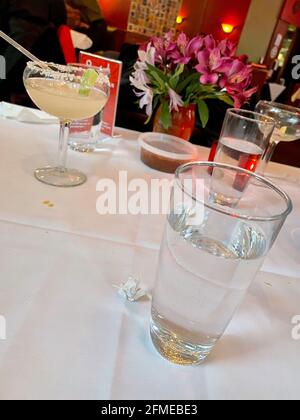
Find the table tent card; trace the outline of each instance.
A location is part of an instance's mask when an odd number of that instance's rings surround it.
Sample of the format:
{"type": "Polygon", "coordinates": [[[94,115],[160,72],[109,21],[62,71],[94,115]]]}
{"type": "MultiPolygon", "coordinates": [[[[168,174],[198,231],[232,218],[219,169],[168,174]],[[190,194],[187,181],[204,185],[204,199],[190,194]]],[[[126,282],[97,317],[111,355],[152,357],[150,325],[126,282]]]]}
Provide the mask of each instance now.
{"type": "MultiPolygon", "coordinates": [[[[97,55],[92,54],[84,52],[80,52],[80,64],[86,64],[92,66],[108,69],[110,76],[111,89],[110,90],[110,97],[103,111],[102,115],[101,132],[109,136],[113,137],[115,125],[117,110],[118,100],[121,80],[122,68],[122,62],[114,60],[97,55]]],[[[85,130],[86,126],[82,129],[85,130]]]]}

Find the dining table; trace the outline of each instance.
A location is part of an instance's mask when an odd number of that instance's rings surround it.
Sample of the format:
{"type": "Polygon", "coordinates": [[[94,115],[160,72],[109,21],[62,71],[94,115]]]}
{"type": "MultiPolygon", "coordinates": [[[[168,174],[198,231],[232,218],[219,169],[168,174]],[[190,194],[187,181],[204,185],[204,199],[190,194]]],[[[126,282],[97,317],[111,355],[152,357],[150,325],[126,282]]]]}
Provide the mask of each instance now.
{"type": "MultiPolygon", "coordinates": [[[[105,140],[97,152],[88,155],[69,150],[68,165],[84,172],[89,180],[78,188],[55,188],[38,182],[33,175],[36,168],[56,163],[59,127],[55,124],[27,123],[0,117],[0,320],[5,331],[0,340],[0,400],[204,400],[300,399],[300,169],[271,162],[266,176],[288,193],[293,201],[293,210],[223,338],[203,365],[190,367],[176,366],[163,359],[155,350],[150,337],[151,294],[154,284],[160,246],[166,219],[165,215],[98,214],[97,203],[100,193],[97,187],[100,180],[107,179],[115,181],[118,187],[119,173],[126,170],[128,180],[143,179],[150,185],[152,179],[172,179],[172,176],[148,168],[141,160],[137,132],[116,128],[114,137],[105,140]],[[137,302],[129,302],[120,296],[117,287],[132,276],[150,296],[137,302]]],[[[199,160],[207,160],[209,152],[207,148],[199,147],[199,160]]]]}

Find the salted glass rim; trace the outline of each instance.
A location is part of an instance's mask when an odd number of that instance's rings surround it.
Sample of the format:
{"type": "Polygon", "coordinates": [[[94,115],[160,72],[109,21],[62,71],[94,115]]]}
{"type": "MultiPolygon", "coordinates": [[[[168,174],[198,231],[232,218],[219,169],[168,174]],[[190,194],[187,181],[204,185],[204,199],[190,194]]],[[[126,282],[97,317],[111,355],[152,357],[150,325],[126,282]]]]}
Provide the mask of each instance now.
{"type": "MultiPolygon", "coordinates": [[[[92,66],[82,65],[67,64],[68,65],[54,63],[50,62],[43,62],[48,66],[43,69],[40,64],[32,61],[28,61],[26,67],[24,71],[24,76],[27,69],[35,72],[46,77],[57,79],[68,80],[68,78],[76,77],[76,72],[78,72],[78,69],[90,68],[95,69],[98,73],[99,78],[99,82],[100,82],[110,87],[110,82],[108,74],[106,68],[92,66]]],[[[32,76],[27,77],[31,78],[32,76]]]]}
{"type": "Polygon", "coordinates": [[[71,64],[59,64],[51,62],[43,62],[48,67],[43,68],[38,62],[30,61],[27,62],[27,67],[34,70],[40,71],[59,72],[69,74],[71,69],[73,71],[78,70],[78,67],[75,67],[73,63],[71,64]]]}
{"type": "Polygon", "coordinates": [[[271,107],[275,107],[279,109],[287,112],[291,114],[292,115],[297,116],[299,119],[300,115],[300,109],[296,107],[294,107],[290,105],[281,104],[276,102],[263,100],[260,100],[257,105],[262,104],[268,105],[271,109],[271,107]]]}
{"type": "Polygon", "coordinates": [[[99,70],[105,74],[105,73],[110,74],[110,73],[109,69],[101,66],[90,65],[85,63],[76,63],[72,62],[68,64],[67,63],[66,67],[71,67],[74,69],[82,68],[91,69],[89,68],[94,69],[99,71],[99,70]]]}
{"type": "Polygon", "coordinates": [[[258,124],[264,124],[272,126],[275,128],[276,124],[276,120],[274,118],[257,112],[235,108],[231,108],[227,110],[227,114],[243,120],[258,124]],[[248,117],[246,115],[258,117],[260,119],[259,120],[248,117]]]}
{"type": "Polygon", "coordinates": [[[238,218],[237,219],[258,222],[269,222],[283,220],[292,212],[293,206],[291,198],[280,188],[267,179],[250,171],[237,167],[231,165],[212,162],[201,161],[185,164],[178,168],[175,173],[175,181],[184,194],[186,194],[194,201],[209,209],[225,215],[238,218]],[[279,195],[285,202],[287,207],[285,211],[277,215],[265,217],[251,216],[237,212],[236,209],[228,207],[222,207],[219,205],[200,200],[187,190],[181,180],[179,175],[194,167],[201,167],[225,169],[237,172],[249,176],[253,179],[255,179],[279,195]]]}

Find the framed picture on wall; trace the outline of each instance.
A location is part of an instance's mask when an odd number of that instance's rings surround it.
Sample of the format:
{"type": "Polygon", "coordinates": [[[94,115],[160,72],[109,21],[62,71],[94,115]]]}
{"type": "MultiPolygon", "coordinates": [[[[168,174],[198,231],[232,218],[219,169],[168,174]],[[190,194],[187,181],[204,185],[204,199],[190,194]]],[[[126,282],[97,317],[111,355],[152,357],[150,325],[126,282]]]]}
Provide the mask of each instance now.
{"type": "Polygon", "coordinates": [[[133,32],[147,36],[160,36],[170,30],[175,32],[176,28],[176,19],[180,11],[182,4],[182,0],[132,0],[130,10],[127,31],[133,32]]]}

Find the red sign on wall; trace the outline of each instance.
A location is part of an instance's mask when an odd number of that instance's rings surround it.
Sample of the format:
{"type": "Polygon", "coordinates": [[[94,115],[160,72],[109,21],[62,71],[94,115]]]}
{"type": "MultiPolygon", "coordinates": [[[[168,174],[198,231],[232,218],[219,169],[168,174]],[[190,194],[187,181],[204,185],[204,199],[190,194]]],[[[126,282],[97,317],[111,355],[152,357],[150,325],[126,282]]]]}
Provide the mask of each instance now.
{"type": "Polygon", "coordinates": [[[300,28],[300,0],[286,0],[286,2],[282,12],[281,19],[291,24],[300,28]]]}

